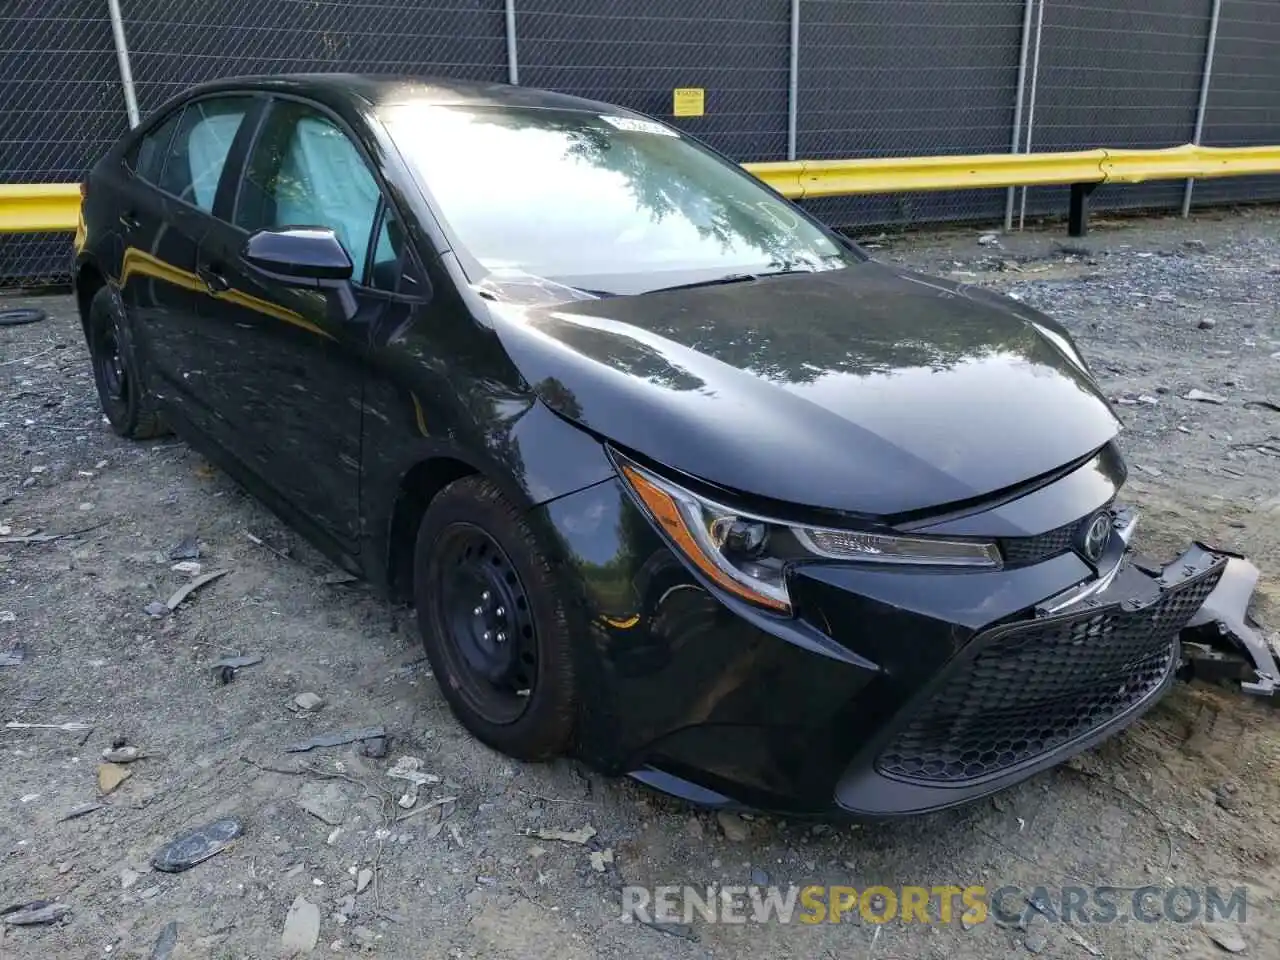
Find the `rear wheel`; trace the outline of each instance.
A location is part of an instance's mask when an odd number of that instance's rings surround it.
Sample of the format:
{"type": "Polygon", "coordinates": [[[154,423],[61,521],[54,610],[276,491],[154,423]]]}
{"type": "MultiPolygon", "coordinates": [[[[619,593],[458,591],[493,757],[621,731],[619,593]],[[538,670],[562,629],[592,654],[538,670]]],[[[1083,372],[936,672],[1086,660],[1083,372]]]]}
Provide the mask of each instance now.
{"type": "Polygon", "coordinates": [[[566,600],[529,524],[488,480],[469,476],[446,487],[429,505],[419,530],[415,556],[415,604],[425,647],[441,688],[454,713],[473,734],[492,747],[519,759],[545,759],[563,752],[571,743],[576,696],[566,600]]]}
{"type": "Polygon", "coordinates": [[[167,429],[147,392],[133,351],[129,349],[123,305],[111,287],[104,286],[96,292],[91,302],[88,321],[88,344],[94,377],[102,409],[114,431],[122,436],[139,440],[151,439],[165,434],[167,429]]]}

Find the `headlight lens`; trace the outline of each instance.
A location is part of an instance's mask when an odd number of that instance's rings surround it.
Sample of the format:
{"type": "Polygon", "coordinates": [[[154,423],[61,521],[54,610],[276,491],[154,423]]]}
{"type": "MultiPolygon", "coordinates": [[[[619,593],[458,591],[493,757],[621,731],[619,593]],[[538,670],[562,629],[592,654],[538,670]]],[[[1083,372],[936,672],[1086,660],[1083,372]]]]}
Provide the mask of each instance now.
{"type": "Polygon", "coordinates": [[[791,603],[786,584],[786,565],[797,560],[829,559],[865,562],[993,568],[1002,565],[998,549],[994,543],[937,539],[834,529],[800,527],[742,513],[689,491],[614,453],[622,476],[649,514],[682,553],[709,579],[735,595],[778,612],[790,613],[791,603]]]}

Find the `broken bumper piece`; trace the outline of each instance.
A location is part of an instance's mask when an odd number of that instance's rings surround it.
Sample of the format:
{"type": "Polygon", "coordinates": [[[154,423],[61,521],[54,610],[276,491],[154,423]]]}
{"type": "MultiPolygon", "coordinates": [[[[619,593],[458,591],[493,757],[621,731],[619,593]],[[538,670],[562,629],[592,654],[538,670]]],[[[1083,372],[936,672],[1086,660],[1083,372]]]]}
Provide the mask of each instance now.
{"type": "Polygon", "coordinates": [[[1274,696],[1280,687],[1280,654],[1274,637],[1268,640],[1248,614],[1248,606],[1259,577],[1259,569],[1242,556],[1219,551],[1227,558],[1224,571],[1216,587],[1183,630],[1181,636],[1185,661],[1192,675],[1208,681],[1238,681],[1243,692],[1264,697],[1274,696]]]}

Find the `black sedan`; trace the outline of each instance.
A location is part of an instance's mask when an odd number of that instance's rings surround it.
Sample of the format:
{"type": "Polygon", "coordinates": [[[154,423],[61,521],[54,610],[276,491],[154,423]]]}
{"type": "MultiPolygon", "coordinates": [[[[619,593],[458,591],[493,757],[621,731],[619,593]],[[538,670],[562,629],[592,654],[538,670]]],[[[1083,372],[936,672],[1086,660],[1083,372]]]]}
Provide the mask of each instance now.
{"type": "Polygon", "coordinates": [[[519,759],[570,754],[697,802],[805,813],[875,816],[939,809],[995,791],[1076,753],[1135,719],[1167,690],[1179,663],[1179,631],[1221,577],[1224,559],[1195,546],[1164,568],[1129,550],[1135,517],[1115,500],[1125,477],[1114,415],[1063,327],[1015,300],[879,263],[698,141],[654,119],[603,103],[504,85],[327,75],[223,80],[187,91],[118,143],[87,176],[74,267],[77,296],[103,408],[116,432],[140,440],[174,429],[355,574],[415,604],[427,653],[454,713],[479,739],[519,759]]]}

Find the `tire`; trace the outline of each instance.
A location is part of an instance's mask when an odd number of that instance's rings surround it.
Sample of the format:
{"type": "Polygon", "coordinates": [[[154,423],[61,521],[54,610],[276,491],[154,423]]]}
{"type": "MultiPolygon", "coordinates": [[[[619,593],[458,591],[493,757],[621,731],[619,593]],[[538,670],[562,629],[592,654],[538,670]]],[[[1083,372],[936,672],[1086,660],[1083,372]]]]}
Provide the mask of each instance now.
{"type": "Polygon", "coordinates": [[[47,315],[45,311],[37,308],[13,308],[0,310],[0,326],[18,326],[43,321],[47,315]]]}
{"type": "Polygon", "coordinates": [[[135,353],[130,347],[127,318],[118,295],[110,286],[102,286],[91,300],[88,321],[88,343],[92,367],[101,407],[113,430],[122,437],[138,440],[154,439],[167,433],[168,429],[154,406],[154,400],[146,389],[135,353]]]}
{"type": "Polygon", "coordinates": [[[421,522],[415,548],[414,597],[425,650],[441,689],[454,714],[473,735],[496,750],[521,760],[544,760],[565,753],[572,740],[577,703],[568,600],[530,525],[490,481],[472,476],[451,483],[432,500],[421,522]]]}

